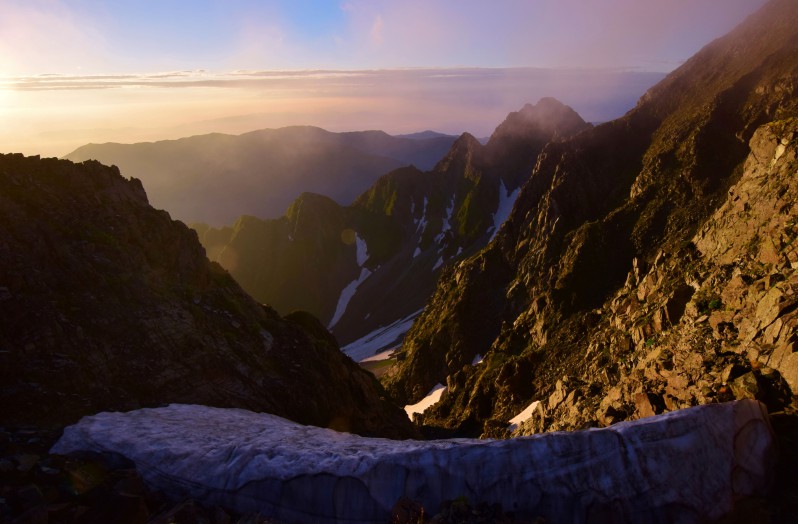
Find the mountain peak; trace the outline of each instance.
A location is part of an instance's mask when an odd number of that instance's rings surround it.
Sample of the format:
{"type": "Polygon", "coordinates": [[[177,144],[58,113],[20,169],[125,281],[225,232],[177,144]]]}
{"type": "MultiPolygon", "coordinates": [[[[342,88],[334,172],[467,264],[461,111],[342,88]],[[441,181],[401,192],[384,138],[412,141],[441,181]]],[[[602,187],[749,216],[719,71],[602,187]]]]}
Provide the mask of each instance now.
{"type": "Polygon", "coordinates": [[[535,105],[529,104],[524,105],[520,111],[510,113],[502,124],[497,127],[488,144],[495,144],[498,140],[513,136],[526,135],[536,132],[543,132],[557,137],[572,134],[588,126],[584,120],[570,107],[551,97],[543,97],[535,105]]]}

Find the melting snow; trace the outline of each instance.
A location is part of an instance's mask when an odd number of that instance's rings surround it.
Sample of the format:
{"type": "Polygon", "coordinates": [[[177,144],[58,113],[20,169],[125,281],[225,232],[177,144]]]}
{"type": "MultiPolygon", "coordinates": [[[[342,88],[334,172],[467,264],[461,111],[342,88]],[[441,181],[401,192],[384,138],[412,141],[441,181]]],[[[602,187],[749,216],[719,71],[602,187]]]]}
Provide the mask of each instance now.
{"type": "Polygon", "coordinates": [[[538,409],[542,410],[541,401],[534,401],[526,408],[520,413],[516,416],[510,420],[510,425],[508,429],[511,431],[513,431],[523,422],[530,418],[533,414],[538,409]]]}
{"type": "Polygon", "coordinates": [[[428,408],[438,402],[446,388],[443,384],[437,383],[432,389],[422,400],[415,404],[411,405],[406,405],[404,409],[412,421],[413,415],[417,413],[423,413],[428,408]]]}
{"type": "Polygon", "coordinates": [[[512,210],[515,201],[520,191],[520,187],[511,192],[508,191],[503,182],[500,179],[499,198],[499,203],[496,211],[494,214],[494,225],[492,234],[490,240],[494,238],[498,232],[500,227],[509,216],[512,210]]]}
{"type": "Polygon", "coordinates": [[[482,355],[478,354],[476,354],[471,364],[473,366],[474,366],[481,363],[484,360],[482,355]]]}
{"type": "Polygon", "coordinates": [[[404,318],[398,320],[386,327],[381,327],[353,342],[343,347],[342,351],[355,361],[358,362],[373,356],[378,352],[396,344],[399,339],[411,328],[415,318],[424,310],[421,309],[404,318]]]}

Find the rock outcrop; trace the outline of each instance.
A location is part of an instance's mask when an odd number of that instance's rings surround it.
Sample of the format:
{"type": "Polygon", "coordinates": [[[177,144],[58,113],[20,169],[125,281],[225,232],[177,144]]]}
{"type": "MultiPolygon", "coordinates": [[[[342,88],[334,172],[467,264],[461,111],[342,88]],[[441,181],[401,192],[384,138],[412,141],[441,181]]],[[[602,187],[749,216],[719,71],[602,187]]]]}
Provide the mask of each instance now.
{"type": "Polygon", "coordinates": [[[231,227],[219,229],[195,225],[210,258],[228,269],[247,292],[284,313],[297,308],[310,311],[328,324],[342,345],[350,343],[374,331],[417,314],[429,298],[442,268],[484,248],[509,214],[521,183],[527,178],[544,144],[572,135],[590,127],[572,109],[549,97],[509,115],[484,146],[474,137],[464,133],[431,171],[425,173],[414,167],[401,168],[382,177],[349,206],[343,207],[325,197],[306,193],[300,196],[280,219],[270,220],[242,217],[231,227]]]}
{"type": "Polygon", "coordinates": [[[627,116],[545,147],[510,216],[494,242],[473,257],[444,271],[432,299],[407,336],[396,368],[382,379],[399,404],[415,403],[437,382],[448,386],[441,402],[429,409],[421,421],[432,430],[468,435],[507,435],[508,421],[535,400],[542,405],[522,431],[529,432],[599,425],[732,398],[762,398],[773,410],[791,409],[792,351],[792,202],[798,200],[794,185],[793,136],[798,108],[798,29],[790,21],[798,16],[798,2],[774,0],[725,37],[710,44],[647,93],[627,116]],[[471,364],[477,353],[485,358],[480,365],[471,364]]]}
{"type": "Polygon", "coordinates": [[[296,313],[284,318],[249,298],[223,268],[208,261],[194,231],[150,206],[140,181],[121,177],[118,170],[92,161],[80,164],[54,159],[0,155],[0,369],[0,417],[5,425],[29,424],[56,427],[76,421],[81,416],[104,410],[125,410],[179,401],[271,412],[300,422],[364,434],[400,437],[414,434],[403,413],[384,399],[379,383],[344,356],[329,333],[310,314],[296,313]]]}
{"type": "Polygon", "coordinates": [[[363,438],[300,425],[272,416],[236,410],[180,405],[122,413],[100,413],[68,428],[52,451],[58,454],[89,451],[118,454],[132,461],[146,482],[177,500],[190,496],[240,512],[254,511],[289,522],[387,523],[395,502],[403,497],[421,502],[425,508],[438,508],[446,500],[462,499],[479,504],[497,504],[528,522],[538,517],[553,523],[670,521],[675,522],[702,522],[726,515],[737,498],[759,492],[768,486],[773,468],[773,436],[761,403],[748,400],[727,404],[703,406],[600,430],[553,434],[506,440],[396,441],[363,438]]]}

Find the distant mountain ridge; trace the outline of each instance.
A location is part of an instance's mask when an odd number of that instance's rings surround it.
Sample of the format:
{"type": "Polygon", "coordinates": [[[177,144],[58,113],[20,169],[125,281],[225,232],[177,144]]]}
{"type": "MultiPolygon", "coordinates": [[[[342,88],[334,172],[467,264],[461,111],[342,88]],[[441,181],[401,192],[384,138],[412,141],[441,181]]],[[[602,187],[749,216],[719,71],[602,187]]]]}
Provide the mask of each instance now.
{"type": "Polygon", "coordinates": [[[280,216],[298,194],[308,191],[326,195],[346,206],[380,176],[393,169],[410,165],[429,170],[449,149],[456,137],[430,132],[411,138],[394,137],[381,131],[334,133],[312,126],[295,126],[276,129],[266,129],[238,135],[210,134],[172,140],[131,144],[87,144],[63,157],[78,162],[91,159],[119,167],[122,174],[142,180],[155,207],[165,209],[175,218],[188,222],[229,223],[243,213],[267,218],[280,216]]]}
{"type": "MultiPolygon", "coordinates": [[[[326,197],[304,192],[278,220],[263,220],[248,216],[240,217],[232,227],[216,228],[193,224],[210,258],[227,268],[242,286],[257,299],[283,312],[304,308],[319,317],[344,345],[388,326],[410,322],[426,302],[442,267],[479,250],[491,239],[509,213],[518,188],[531,171],[543,146],[553,139],[572,135],[589,127],[571,108],[547,97],[508,116],[485,146],[468,133],[460,136],[432,171],[424,172],[412,166],[389,172],[345,208],[326,197]]],[[[384,335],[380,343],[346,349],[357,360],[371,355],[377,349],[396,342],[405,332],[396,328],[394,338],[384,335]]]]}

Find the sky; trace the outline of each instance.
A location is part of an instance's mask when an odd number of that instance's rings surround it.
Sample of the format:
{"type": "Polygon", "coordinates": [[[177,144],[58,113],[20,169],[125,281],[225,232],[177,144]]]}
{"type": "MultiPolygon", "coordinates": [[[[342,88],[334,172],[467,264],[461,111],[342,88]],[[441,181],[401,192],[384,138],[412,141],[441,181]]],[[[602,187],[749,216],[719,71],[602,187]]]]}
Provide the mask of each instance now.
{"type": "Polygon", "coordinates": [[[212,131],[238,133],[258,128],[302,124],[319,125],[333,130],[380,129],[396,133],[434,129],[455,134],[466,130],[483,137],[502,121],[506,113],[543,96],[554,96],[573,106],[589,121],[619,117],[653,83],[761,6],[765,0],[437,0],[191,0],[0,0],[0,150],[60,156],[87,142],[156,140],[212,131]]]}

